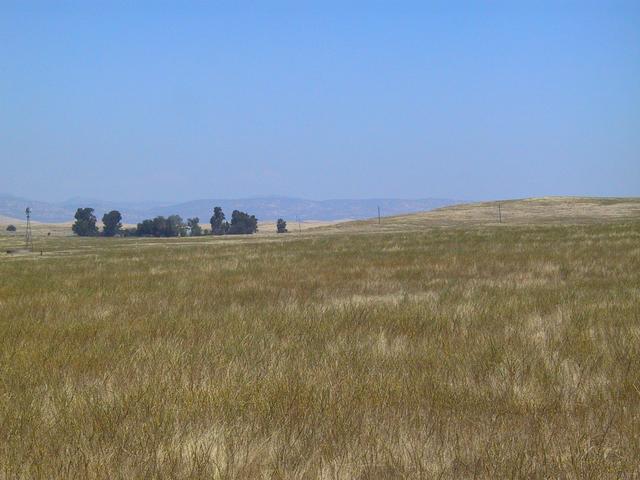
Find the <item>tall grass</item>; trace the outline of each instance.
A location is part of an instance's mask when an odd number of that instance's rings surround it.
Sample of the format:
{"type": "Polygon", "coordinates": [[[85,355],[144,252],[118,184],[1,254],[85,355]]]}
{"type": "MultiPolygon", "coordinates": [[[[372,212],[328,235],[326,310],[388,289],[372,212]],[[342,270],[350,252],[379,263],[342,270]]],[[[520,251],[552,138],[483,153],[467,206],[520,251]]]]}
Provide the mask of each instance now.
{"type": "Polygon", "coordinates": [[[213,478],[217,479],[544,478],[632,478],[640,476],[640,223],[601,225],[448,229],[364,235],[348,234],[232,239],[139,240],[52,238],[43,257],[0,258],[0,478],[213,478]]]}

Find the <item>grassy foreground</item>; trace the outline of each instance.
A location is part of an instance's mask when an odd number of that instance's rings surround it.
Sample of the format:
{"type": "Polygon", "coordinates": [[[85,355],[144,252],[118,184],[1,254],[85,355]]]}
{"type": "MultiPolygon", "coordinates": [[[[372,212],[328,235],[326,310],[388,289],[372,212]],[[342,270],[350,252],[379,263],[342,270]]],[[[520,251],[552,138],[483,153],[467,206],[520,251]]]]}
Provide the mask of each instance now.
{"type": "Polygon", "coordinates": [[[504,226],[433,229],[409,232],[353,233],[236,239],[101,239],[51,238],[43,256],[0,257],[0,479],[27,478],[403,479],[432,478],[638,478],[640,471],[640,224],[628,222],[574,226],[504,226]]]}

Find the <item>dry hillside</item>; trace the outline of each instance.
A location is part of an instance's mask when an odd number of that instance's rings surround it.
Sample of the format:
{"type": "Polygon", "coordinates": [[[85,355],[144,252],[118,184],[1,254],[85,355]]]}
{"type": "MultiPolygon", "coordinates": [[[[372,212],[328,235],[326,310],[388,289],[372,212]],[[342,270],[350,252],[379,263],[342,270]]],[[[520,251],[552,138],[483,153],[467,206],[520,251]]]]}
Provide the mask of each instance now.
{"type": "Polygon", "coordinates": [[[538,198],[462,204],[414,214],[388,217],[383,217],[380,226],[377,219],[341,223],[329,228],[340,230],[369,230],[369,229],[398,231],[429,227],[489,225],[500,225],[500,215],[503,225],[560,224],[572,224],[595,223],[640,219],[640,198],[543,197],[538,198]]]}

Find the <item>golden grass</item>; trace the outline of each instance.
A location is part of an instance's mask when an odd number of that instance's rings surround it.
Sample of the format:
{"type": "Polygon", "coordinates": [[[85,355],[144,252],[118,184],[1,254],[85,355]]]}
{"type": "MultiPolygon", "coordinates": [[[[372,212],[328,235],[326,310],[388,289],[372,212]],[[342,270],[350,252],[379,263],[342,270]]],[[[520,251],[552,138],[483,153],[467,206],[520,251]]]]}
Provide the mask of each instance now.
{"type": "Polygon", "coordinates": [[[574,224],[631,221],[640,219],[640,198],[635,197],[617,198],[571,197],[546,197],[518,200],[512,200],[462,204],[414,214],[384,217],[378,226],[378,219],[372,219],[336,224],[333,229],[341,231],[403,231],[433,227],[492,225],[502,225],[561,224],[574,224]]]}
{"type": "MultiPolygon", "coordinates": [[[[73,236],[72,226],[73,222],[49,223],[32,222],[32,234],[36,243],[35,248],[38,252],[42,249],[47,250],[50,245],[55,245],[55,242],[49,241],[51,237],[64,237],[73,236]]],[[[0,246],[1,252],[5,252],[9,248],[18,248],[24,245],[26,222],[21,220],[16,220],[0,216],[0,246]],[[10,223],[17,227],[17,232],[7,232],[6,228],[10,223]]],[[[294,235],[311,230],[316,230],[333,226],[344,221],[319,221],[312,220],[308,221],[303,221],[299,223],[290,221],[286,224],[290,235],[294,235]]],[[[269,236],[276,235],[276,221],[259,221],[259,230],[255,236],[269,236]]],[[[124,224],[123,228],[135,228],[137,224],[124,224]]],[[[202,228],[209,228],[209,224],[201,224],[202,228]]],[[[102,226],[99,221],[98,225],[101,230],[102,226]]]]}
{"type": "Polygon", "coordinates": [[[373,479],[396,478],[638,478],[640,450],[640,222],[621,221],[602,224],[440,228],[373,235],[340,233],[232,238],[162,239],[47,238],[44,256],[0,257],[0,478],[56,478],[373,479]]]}

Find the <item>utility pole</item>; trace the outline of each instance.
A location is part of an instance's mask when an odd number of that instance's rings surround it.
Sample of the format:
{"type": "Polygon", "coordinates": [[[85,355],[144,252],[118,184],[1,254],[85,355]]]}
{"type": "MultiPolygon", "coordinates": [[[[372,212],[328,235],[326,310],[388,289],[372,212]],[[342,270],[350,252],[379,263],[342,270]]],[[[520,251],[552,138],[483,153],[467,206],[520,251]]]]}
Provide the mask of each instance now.
{"type": "Polygon", "coordinates": [[[498,203],[498,209],[499,219],[499,223],[502,223],[501,214],[501,203],[498,203]]]}
{"type": "Polygon", "coordinates": [[[377,207],[378,213],[378,223],[380,226],[381,222],[381,217],[380,210],[380,206],[377,207]]]}
{"type": "Polygon", "coordinates": [[[299,228],[299,233],[301,233],[301,222],[299,216],[296,216],[297,221],[299,228]]]}

